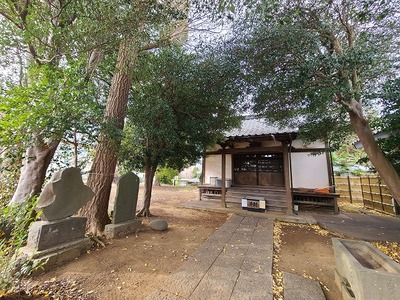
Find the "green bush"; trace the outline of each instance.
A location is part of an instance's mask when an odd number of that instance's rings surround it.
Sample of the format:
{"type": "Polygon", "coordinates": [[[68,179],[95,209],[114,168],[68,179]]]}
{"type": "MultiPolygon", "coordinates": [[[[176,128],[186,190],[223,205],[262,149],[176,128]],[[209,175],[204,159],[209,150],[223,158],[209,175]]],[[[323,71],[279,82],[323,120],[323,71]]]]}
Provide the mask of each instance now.
{"type": "Polygon", "coordinates": [[[29,226],[37,217],[37,215],[34,209],[37,199],[37,198],[18,205],[6,206],[1,209],[0,222],[0,271],[0,295],[13,289],[23,277],[30,275],[32,271],[41,266],[31,261],[26,257],[18,254],[18,250],[26,244],[29,226]]]}
{"type": "Polygon", "coordinates": [[[160,182],[161,183],[172,185],[174,177],[178,175],[179,174],[179,170],[167,167],[162,167],[157,170],[156,177],[160,182]]]}

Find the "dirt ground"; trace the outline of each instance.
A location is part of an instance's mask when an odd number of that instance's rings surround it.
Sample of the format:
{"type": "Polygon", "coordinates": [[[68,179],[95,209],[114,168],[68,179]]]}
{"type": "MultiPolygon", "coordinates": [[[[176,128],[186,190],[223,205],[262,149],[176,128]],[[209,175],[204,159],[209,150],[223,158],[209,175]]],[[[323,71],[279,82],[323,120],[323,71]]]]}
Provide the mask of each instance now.
{"type": "Polygon", "coordinates": [[[278,269],[282,272],[288,272],[296,274],[319,281],[323,289],[326,299],[331,300],[342,299],[340,292],[334,281],[334,270],[335,264],[331,238],[338,237],[325,230],[321,230],[318,226],[306,226],[283,223],[282,228],[281,241],[281,249],[279,255],[278,269]]]}
{"type": "MultiPolygon", "coordinates": [[[[183,202],[197,199],[198,191],[196,187],[175,187],[163,186],[154,188],[152,203],[152,212],[156,217],[143,220],[144,226],[137,236],[133,234],[122,239],[106,241],[106,248],[98,246],[76,260],[34,279],[27,285],[31,287],[31,294],[47,294],[42,299],[123,299],[144,299],[158,287],[162,285],[167,276],[174,272],[214,231],[226,221],[228,214],[190,210],[176,207],[183,202]],[[163,218],[169,223],[169,230],[165,232],[154,232],[146,224],[154,218],[163,218]]],[[[280,271],[286,271],[318,279],[326,286],[325,292],[328,299],[341,299],[335,285],[333,269],[334,265],[333,252],[329,235],[321,235],[316,228],[283,225],[282,229],[280,259],[279,266],[280,271]]],[[[138,208],[141,208],[143,195],[141,189],[138,208]]]]}

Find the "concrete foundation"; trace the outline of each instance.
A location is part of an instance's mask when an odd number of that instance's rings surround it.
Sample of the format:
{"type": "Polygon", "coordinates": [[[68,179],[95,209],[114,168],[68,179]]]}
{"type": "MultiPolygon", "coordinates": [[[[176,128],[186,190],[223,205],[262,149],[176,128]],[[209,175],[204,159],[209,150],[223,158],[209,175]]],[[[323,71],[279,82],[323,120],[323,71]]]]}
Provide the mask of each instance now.
{"type": "Polygon", "coordinates": [[[142,221],[138,219],[135,219],[121,223],[115,224],[109,224],[105,226],[104,234],[105,234],[107,238],[119,238],[133,233],[137,233],[140,229],[142,225],[142,221]]]}
{"type": "Polygon", "coordinates": [[[46,271],[60,265],[65,262],[75,259],[88,250],[93,245],[90,239],[85,237],[86,217],[70,217],[65,219],[53,221],[38,221],[33,223],[30,228],[26,247],[21,248],[20,255],[27,256],[28,259],[45,263],[43,267],[46,271]]]}

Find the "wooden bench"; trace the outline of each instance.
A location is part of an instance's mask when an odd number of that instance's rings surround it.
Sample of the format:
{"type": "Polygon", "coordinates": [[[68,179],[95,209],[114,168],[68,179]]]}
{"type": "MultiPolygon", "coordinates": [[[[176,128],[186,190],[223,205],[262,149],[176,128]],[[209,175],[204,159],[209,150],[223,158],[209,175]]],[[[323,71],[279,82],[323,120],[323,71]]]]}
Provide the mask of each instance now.
{"type": "Polygon", "coordinates": [[[334,211],[334,213],[338,213],[339,211],[337,203],[337,198],[341,196],[339,194],[331,193],[303,192],[305,191],[293,191],[292,196],[293,194],[293,204],[299,205],[304,204],[306,204],[316,206],[325,206],[332,207],[334,211]]]}
{"type": "Polygon", "coordinates": [[[198,186],[199,190],[199,200],[221,200],[222,189],[219,187],[208,185],[200,185],[198,186]]]}

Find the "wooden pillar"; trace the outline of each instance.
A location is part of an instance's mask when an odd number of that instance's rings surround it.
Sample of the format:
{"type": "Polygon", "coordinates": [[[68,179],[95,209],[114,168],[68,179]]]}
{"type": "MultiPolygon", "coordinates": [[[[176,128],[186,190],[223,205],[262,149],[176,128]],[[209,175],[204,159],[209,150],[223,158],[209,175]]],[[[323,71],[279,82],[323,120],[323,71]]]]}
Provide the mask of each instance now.
{"type": "Polygon", "coordinates": [[[327,167],[328,175],[329,187],[329,191],[331,192],[335,192],[335,184],[333,168],[332,160],[332,156],[330,150],[329,143],[327,142],[325,142],[326,153],[327,167]],[[331,188],[332,186],[332,190],[331,188]]]}
{"type": "Polygon", "coordinates": [[[202,167],[201,184],[204,185],[205,183],[205,178],[206,162],[206,153],[203,153],[202,160],[202,167]]]}
{"type": "Polygon", "coordinates": [[[226,208],[226,198],[225,200],[226,192],[226,160],[225,145],[222,145],[222,159],[221,166],[222,164],[221,177],[221,202],[222,207],[226,208]]]}
{"type": "Polygon", "coordinates": [[[286,193],[287,205],[287,214],[292,216],[293,212],[293,203],[290,184],[289,162],[288,143],[285,141],[282,142],[283,150],[283,155],[284,175],[284,180],[286,193]]]}

